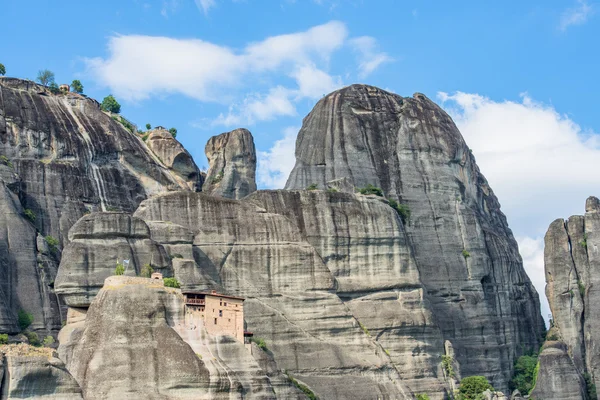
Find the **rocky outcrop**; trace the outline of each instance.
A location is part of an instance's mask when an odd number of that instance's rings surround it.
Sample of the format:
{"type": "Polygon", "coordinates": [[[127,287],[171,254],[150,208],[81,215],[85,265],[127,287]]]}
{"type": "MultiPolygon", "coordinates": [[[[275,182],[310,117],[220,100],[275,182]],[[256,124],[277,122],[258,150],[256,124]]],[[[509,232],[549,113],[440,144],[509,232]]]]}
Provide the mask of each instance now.
{"type": "MultiPolygon", "coordinates": [[[[275,393],[269,379],[253,356],[242,344],[227,336],[209,336],[201,321],[189,320],[184,310],[184,300],[179,290],[168,288],[150,279],[120,276],[108,277],[103,288],[95,298],[83,320],[73,318],[61,332],[61,346],[59,350],[73,376],[80,382],[86,399],[229,399],[275,399],[275,393]]],[[[291,393],[295,393],[289,382],[281,386],[291,393]]]]}
{"type": "Polygon", "coordinates": [[[546,294],[550,304],[556,338],[561,342],[561,364],[554,362],[555,367],[540,371],[540,376],[555,386],[558,394],[567,398],[575,393],[571,387],[582,381],[582,377],[587,377],[587,389],[591,391],[591,384],[600,387],[600,342],[598,322],[600,315],[596,305],[600,298],[600,255],[599,251],[600,241],[600,201],[595,197],[589,197],[586,202],[586,212],[584,216],[571,216],[568,220],[558,219],[551,224],[546,234],[544,254],[546,278],[546,294]],[[570,366],[571,370],[567,375],[562,366],[570,366]],[[570,387],[564,382],[565,376],[569,377],[570,387]]]}
{"type": "MultiPolygon", "coordinates": [[[[340,202],[339,216],[358,214],[347,230],[340,233],[340,244],[345,235],[353,233],[360,221],[369,223],[362,233],[375,230],[369,219],[378,218],[383,225],[379,234],[396,236],[381,238],[375,234],[372,244],[383,241],[381,247],[372,246],[373,260],[363,253],[367,245],[356,251],[357,263],[346,266],[340,260],[339,268],[354,269],[353,276],[343,283],[347,286],[344,299],[335,292],[341,286],[336,277],[324,262],[325,252],[321,253],[312,245],[297,219],[291,219],[276,206],[268,204],[269,194],[256,193],[239,202],[201,194],[179,192],[157,196],[142,203],[134,216],[149,221],[170,221],[194,232],[194,256],[201,269],[206,272],[228,293],[246,297],[244,309],[248,330],[265,340],[279,368],[305,384],[321,398],[411,398],[411,384],[427,383],[437,399],[443,396],[442,372],[438,362],[443,351],[441,337],[429,323],[431,316],[427,309],[410,254],[398,229],[400,224],[394,210],[375,199],[356,199],[354,195],[341,194],[330,202],[322,191],[309,207],[329,207],[340,202]],[[358,281],[370,274],[361,268],[376,268],[383,276],[362,284],[358,281]],[[386,257],[394,257],[382,266],[363,266],[367,262],[382,260],[386,257]],[[407,362],[416,367],[417,373],[403,377],[400,372],[409,370],[407,362]],[[380,283],[393,276],[392,283],[380,283]],[[377,307],[381,307],[374,316],[371,311],[377,307]],[[366,215],[367,211],[373,211],[376,216],[366,215]],[[402,354],[410,354],[410,359],[403,358],[402,354]],[[396,357],[399,361],[396,366],[392,360],[396,357]]],[[[300,194],[292,193],[292,197],[299,200],[300,194]]],[[[340,256],[349,248],[342,247],[340,256]]]]}
{"type": "Polygon", "coordinates": [[[113,277],[107,279],[104,289],[99,292],[89,309],[82,330],[71,334],[70,338],[61,337],[69,354],[63,355],[67,362],[67,368],[81,386],[85,399],[188,399],[209,398],[210,386],[209,372],[195,353],[168,324],[169,316],[176,315],[182,307],[176,290],[155,284],[149,278],[113,277]]]}
{"type": "Polygon", "coordinates": [[[191,191],[200,191],[203,183],[203,176],[194,161],[191,155],[173,136],[170,132],[163,128],[156,128],[147,133],[146,143],[149,148],[159,159],[163,164],[169,168],[172,172],[186,181],[191,191]]]}
{"type": "Polygon", "coordinates": [[[539,310],[538,296],[524,270],[516,242],[508,226],[497,199],[476,165],[474,157],[450,117],[438,106],[421,94],[405,98],[366,85],[352,85],[322,98],[304,121],[296,142],[296,164],[286,184],[286,189],[304,189],[312,185],[324,189],[329,181],[345,178],[358,189],[371,185],[381,188],[385,196],[399,203],[405,212],[405,227],[421,279],[427,291],[437,323],[446,339],[451,341],[464,376],[485,374],[497,389],[506,390],[516,356],[527,350],[534,350],[539,347],[544,326],[539,310]]]}
{"type": "Polygon", "coordinates": [[[250,132],[245,129],[238,129],[210,138],[204,150],[209,162],[209,170],[202,191],[217,196],[233,199],[241,199],[256,190],[255,174],[256,170],[256,153],[253,138],[250,132]]]}
{"type": "Polygon", "coordinates": [[[155,271],[163,273],[164,276],[173,276],[173,270],[170,259],[162,246],[151,239],[149,229],[145,222],[124,213],[110,212],[108,213],[93,213],[82,218],[73,226],[69,233],[69,244],[65,249],[55,284],[56,293],[62,296],[64,303],[71,307],[88,307],[95,296],[103,286],[106,278],[114,274],[117,263],[125,264],[125,276],[132,276],[139,275],[147,264],[155,271]]]}
{"type": "Polygon", "coordinates": [[[567,346],[563,343],[559,341],[548,341],[544,345],[538,359],[539,369],[537,376],[536,385],[529,398],[536,399],[569,400],[583,400],[588,399],[585,382],[581,375],[578,373],[572,360],[569,356],[567,346]]]}
{"type": "Polygon", "coordinates": [[[52,286],[62,248],[68,241],[67,233],[72,225],[88,212],[114,210],[132,211],[149,195],[170,190],[190,190],[181,165],[188,165],[190,160],[180,162],[176,155],[172,164],[167,166],[134,134],[119,122],[120,116],[111,116],[101,111],[98,102],[76,93],[53,95],[45,88],[30,81],[0,77],[0,167],[4,170],[0,174],[0,267],[0,332],[14,332],[17,312],[22,309],[34,315],[33,329],[59,330],[61,322],[58,305],[52,286]],[[51,244],[47,251],[35,245],[43,244],[37,237],[47,238],[51,244]]]}
{"type": "Polygon", "coordinates": [[[83,400],[81,389],[75,380],[66,369],[64,363],[54,355],[52,350],[47,348],[35,348],[25,344],[0,346],[0,364],[3,376],[0,384],[1,400],[28,398],[32,399],[83,400]]]}

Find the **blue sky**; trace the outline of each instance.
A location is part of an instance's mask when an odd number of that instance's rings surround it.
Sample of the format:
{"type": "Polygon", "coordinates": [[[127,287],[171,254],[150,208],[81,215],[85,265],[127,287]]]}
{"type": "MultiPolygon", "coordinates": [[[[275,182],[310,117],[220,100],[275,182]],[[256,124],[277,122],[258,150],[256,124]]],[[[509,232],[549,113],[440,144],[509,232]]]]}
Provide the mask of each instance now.
{"type": "Polygon", "coordinates": [[[541,293],[543,289],[542,237],[551,220],[582,212],[586,196],[598,193],[600,158],[596,133],[600,131],[600,116],[595,95],[600,92],[599,3],[589,0],[474,1],[310,0],[125,0],[96,2],[77,0],[2,0],[0,60],[7,68],[7,75],[34,79],[39,69],[47,68],[55,72],[58,84],[80,78],[88,95],[100,100],[112,92],[122,104],[122,114],[142,127],[146,123],[178,128],[178,138],[194,156],[200,166],[206,166],[203,147],[210,136],[242,126],[253,131],[261,163],[258,178],[260,187],[281,187],[293,162],[293,143],[302,119],[322,95],[350,83],[367,83],[407,96],[419,91],[443,105],[455,119],[497,195],[520,243],[525,263],[541,293]]]}

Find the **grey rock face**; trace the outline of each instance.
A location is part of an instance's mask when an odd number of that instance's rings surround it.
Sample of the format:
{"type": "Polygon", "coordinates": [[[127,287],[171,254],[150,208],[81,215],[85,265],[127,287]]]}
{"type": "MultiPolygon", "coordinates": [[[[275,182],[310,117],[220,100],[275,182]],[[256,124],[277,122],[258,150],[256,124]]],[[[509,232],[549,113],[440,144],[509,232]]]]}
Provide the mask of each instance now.
{"type": "Polygon", "coordinates": [[[517,246],[496,198],[477,166],[474,158],[450,117],[426,97],[418,93],[411,98],[404,98],[370,86],[354,85],[333,93],[322,99],[305,119],[296,144],[296,164],[286,184],[286,189],[303,189],[313,183],[323,189],[329,181],[345,178],[358,188],[371,184],[382,189],[386,196],[408,207],[411,215],[405,228],[412,247],[416,265],[431,302],[436,321],[446,339],[452,342],[464,376],[485,374],[499,390],[506,390],[515,358],[525,349],[538,349],[544,325],[539,310],[538,296],[523,268],[517,246]]]}
{"type": "Polygon", "coordinates": [[[75,333],[71,333],[71,343],[60,333],[65,343],[61,342],[61,353],[66,353],[67,367],[82,388],[85,399],[194,399],[209,398],[211,383],[209,372],[196,354],[168,324],[169,319],[181,312],[181,296],[178,291],[153,284],[150,279],[123,277],[111,277],[93,301],[81,329],[75,333]]]}
{"type": "MultiPolygon", "coordinates": [[[[586,202],[586,212],[584,216],[572,216],[566,221],[559,219],[551,224],[545,237],[545,247],[544,254],[546,278],[546,292],[552,312],[555,330],[563,343],[565,355],[573,366],[573,371],[570,375],[580,375],[589,374],[591,382],[600,387],[600,367],[599,322],[600,312],[596,306],[600,298],[599,284],[600,258],[599,252],[600,240],[600,201],[595,197],[589,197],[586,202]]],[[[563,373],[559,368],[545,370],[543,378],[562,385],[562,378],[558,374],[563,373]]],[[[560,395],[567,396],[573,392],[564,387],[560,395]]]]}
{"type": "Polygon", "coordinates": [[[56,296],[51,287],[61,255],[60,249],[68,242],[67,234],[72,225],[87,212],[114,209],[132,211],[150,194],[171,190],[189,190],[188,182],[176,156],[171,165],[164,166],[141,139],[100,110],[98,102],[77,94],[53,95],[45,88],[30,81],[0,77],[0,165],[0,195],[0,278],[2,282],[0,296],[0,332],[14,332],[17,310],[23,309],[35,315],[33,329],[59,330],[61,322],[56,296]],[[50,252],[36,248],[38,234],[58,240],[58,245],[50,252]],[[32,220],[22,217],[27,209],[32,220]]]}
{"type": "Polygon", "coordinates": [[[204,150],[209,162],[209,170],[202,190],[207,193],[225,198],[240,199],[256,190],[255,174],[256,170],[256,153],[253,138],[250,132],[245,129],[238,129],[210,138],[204,150]]]}
{"type": "Polygon", "coordinates": [[[586,392],[584,380],[577,371],[573,362],[568,353],[567,346],[557,341],[545,342],[538,360],[540,366],[535,387],[530,397],[534,399],[573,400],[581,400],[588,399],[586,392]]]}
{"type": "Polygon", "coordinates": [[[150,238],[150,230],[144,221],[124,213],[93,213],[82,218],[73,226],[69,233],[70,244],[65,248],[55,284],[56,293],[61,295],[67,305],[73,307],[88,307],[94,297],[102,287],[106,278],[114,274],[117,262],[124,264],[124,260],[129,260],[125,275],[134,276],[141,273],[143,267],[148,264],[156,271],[161,273],[165,276],[173,276],[173,269],[169,258],[164,248],[150,238]]]}
{"type": "Polygon", "coordinates": [[[151,151],[159,158],[160,162],[169,168],[172,172],[180,177],[188,183],[190,190],[195,191],[200,191],[202,187],[203,177],[189,152],[174,138],[170,132],[162,128],[158,128],[151,131],[146,139],[146,143],[151,151]]]}
{"type": "Polygon", "coordinates": [[[357,321],[382,348],[395,368],[399,371],[405,384],[415,393],[442,394],[446,386],[440,367],[441,357],[445,352],[441,333],[435,322],[421,283],[415,261],[399,216],[385,201],[377,197],[314,190],[310,191],[259,191],[249,196],[247,200],[263,207],[269,212],[284,215],[296,224],[302,235],[316,250],[325,264],[336,280],[335,292],[357,321]]]}
{"type": "MultiPolygon", "coordinates": [[[[344,298],[334,293],[341,285],[324,262],[325,254],[335,255],[335,244],[322,250],[313,246],[298,218],[291,219],[281,211],[277,194],[257,192],[241,201],[234,201],[198,193],[179,192],[160,195],[143,202],[134,216],[149,221],[170,221],[194,232],[193,250],[196,263],[227,292],[245,297],[245,316],[248,330],[265,340],[280,371],[287,370],[290,375],[306,384],[320,397],[330,399],[382,397],[387,398],[411,398],[412,384],[426,383],[436,394],[431,397],[441,399],[444,391],[438,361],[443,351],[440,334],[430,323],[432,317],[423,300],[422,289],[408,251],[403,245],[404,239],[397,230],[400,225],[394,211],[379,201],[341,193],[332,203],[339,203],[339,216],[359,214],[340,235],[341,244],[345,235],[358,233],[360,219],[369,225],[365,229],[375,231],[373,242],[384,241],[380,248],[373,247],[371,260],[364,253],[366,244],[351,255],[357,258],[356,263],[332,262],[332,267],[352,269],[351,277],[345,282],[344,298]],[[381,266],[371,266],[382,274],[382,278],[360,283],[368,274],[363,263],[370,261],[384,261],[387,250],[398,264],[390,261],[381,266]],[[408,353],[416,372],[405,378],[399,373],[410,370],[409,366],[392,360],[408,353]],[[380,232],[370,225],[372,217],[383,224],[380,232]],[[398,319],[398,325],[385,323],[390,316],[398,319]],[[380,307],[376,315],[369,315],[367,310],[380,307]],[[393,283],[381,283],[392,276],[393,283]],[[374,211],[376,216],[366,215],[367,211],[374,211]],[[380,235],[396,235],[391,239],[380,235]],[[401,319],[407,320],[406,326],[402,325],[401,319]],[[384,286],[379,292],[374,288],[384,286]]],[[[316,214],[314,207],[323,207],[325,215],[331,205],[322,192],[314,199],[307,198],[307,213],[316,214]]],[[[301,202],[299,193],[291,193],[291,201],[301,202]]],[[[310,215],[306,223],[318,221],[319,215],[310,215]]],[[[322,231],[314,230],[314,234],[326,235],[331,233],[326,229],[322,231]]],[[[345,244],[339,251],[341,255],[350,250],[345,244]]],[[[317,237],[315,243],[326,239],[317,237]]]]}
{"type": "Polygon", "coordinates": [[[22,399],[26,398],[64,400],[83,400],[82,392],[78,384],[66,369],[64,363],[53,355],[51,349],[37,349],[24,344],[10,346],[2,350],[6,355],[2,354],[0,362],[3,375],[2,383],[0,385],[2,399],[22,399]]]}

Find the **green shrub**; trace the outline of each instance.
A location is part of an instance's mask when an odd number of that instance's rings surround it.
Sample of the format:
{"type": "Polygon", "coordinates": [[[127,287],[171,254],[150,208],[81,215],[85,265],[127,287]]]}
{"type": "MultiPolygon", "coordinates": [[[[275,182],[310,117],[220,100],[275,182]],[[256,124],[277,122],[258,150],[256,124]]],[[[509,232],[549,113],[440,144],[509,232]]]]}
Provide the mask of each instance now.
{"type": "Polygon", "coordinates": [[[417,394],[416,396],[416,400],[430,400],[429,396],[426,394],[417,394]]]}
{"type": "Polygon", "coordinates": [[[61,93],[61,92],[58,85],[54,82],[52,82],[48,87],[51,93],[53,94],[57,94],[61,93]]]}
{"type": "Polygon", "coordinates": [[[525,355],[518,358],[515,364],[513,376],[512,380],[510,382],[511,391],[517,389],[524,395],[528,394],[535,386],[535,372],[538,361],[538,356],[529,356],[525,355]]]}
{"type": "Polygon", "coordinates": [[[165,278],[163,279],[165,287],[180,288],[180,284],[177,280],[176,278],[165,278]]]}
{"type": "Polygon", "coordinates": [[[359,321],[358,322],[358,323],[360,327],[366,335],[370,335],[370,333],[368,329],[359,321]]]}
{"type": "Polygon", "coordinates": [[[124,274],[125,270],[124,265],[121,263],[117,262],[115,271],[115,275],[119,276],[124,274]]]}
{"type": "Polygon", "coordinates": [[[458,400],[478,400],[482,397],[478,396],[484,392],[484,391],[489,390],[493,391],[494,389],[489,382],[484,376],[471,376],[462,379],[460,383],[458,400]]]}
{"type": "Polygon", "coordinates": [[[318,188],[318,187],[316,183],[312,183],[305,189],[308,190],[317,190],[318,188]]]}
{"type": "Polygon", "coordinates": [[[35,332],[26,331],[22,333],[27,337],[30,345],[37,347],[41,347],[42,344],[41,343],[39,337],[35,332]]]}
{"type": "Polygon", "coordinates": [[[405,224],[409,221],[411,213],[409,208],[408,206],[403,204],[399,204],[398,202],[393,199],[389,199],[389,205],[397,212],[401,219],[403,223],[404,224],[405,224]]]}
{"type": "Polygon", "coordinates": [[[177,133],[177,129],[173,127],[169,129],[169,131],[174,139],[175,137],[176,139],[177,133]]]}
{"type": "Polygon", "coordinates": [[[152,128],[150,123],[146,123],[145,127],[146,127],[147,130],[151,130],[152,128]]]}
{"type": "Polygon", "coordinates": [[[36,218],[36,216],[34,212],[30,209],[25,209],[23,213],[23,215],[27,218],[32,222],[35,222],[36,218]]]}
{"type": "Polygon", "coordinates": [[[0,155],[0,164],[6,165],[7,166],[11,168],[13,168],[13,166],[9,159],[5,156],[4,155],[0,155]]]}
{"type": "Polygon", "coordinates": [[[579,242],[580,246],[584,247],[582,248],[587,248],[587,233],[584,233],[584,239],[579,242]]]}
{"type": "Polygon", "coordinates": [[[55,343],[55,339],[51,336],[46,336],[43,341],[43,345],[47,347],[55,343]]]}
{"type": "Polygon", "coordinates": [[[358,192],[364,195],[369,195],[373,194],[380,197],[383,197],[383,193],[382,189],[379,188],[372,185],[373,184],[368,184],[364,188],[360,188],[359,187],[358,192]]]}
{"type": "Polygon", "coordinates": [[[23,310],[19,310],[18,313],[18,324],[21,330],[23,331],[29,327],[33,322],[34,319],[32,314],[29,313],[23,310]]]}
{"type": "Polygon", "coordinates": [[[465,259],[466,260],[471,256],[469,252],[465,249],[462,250],[462,255],[465,259]]]}
{"type": "Polygon", "coordinates": [[[72,91],[76,93],[81,94],[83,93],[83,88],[84,88],[80,80],[74,79],[76,80],[73,80],[70,86],[72,91]]]}
{"type": "Polygon", "coordinates": [[[7,344],[8,344],[8,334],[0,334],[0,345],[7,344]]]}
{"type": "Polygon", "coordinates": [[[442,355],[442,365],[443,369],[448,377],[454,378],[455,376],[455,372],[454,372],[452,364],[453,360],[451,356],[447,355],[442,355]]]}
{"type": "Polygon", "coordinates": [[[339,191],[335,188],[328,188],[327,192],[328,191],[330,193],[336,193],[339,191]]]}
{"type": "Polygon", "coordinates": [[[581,297],[583,297],[585,296],[585,292],[586,290],[585,286],[582,281],[578,279],[577,281],[578,287],[581,297]]]}
{"type": "Polygon", "coordinates": [[[104,98],[101,104],[101,108],[104,112],[105,111],[118,114],[119,113],[120,113],[121,106],[120,105],[114,97],[113,95],[109,95],[104,98]]]}
{"type": "Polygon", "coordinates": [[[583,377],[584,377],[585,382],[588,395],[590,399],[597,399],[597,392],[596,385],[595,385],[593,377],[588,373],[584,373],[583,377]]]}
{"type": "Polygon", "coordinates": [[[0,76],[4,76],[6,74],[6,70],[4,65],[1,62],[0,65],[0,76]]]}
{"type": "Polygon", "coordinates": [[[253,337],[251,338],[251,342],[252,342],[256,343],[259,348],[264,351],[268,351],[268,349],[265,340],[261,338],[253,337]]]}
{"type": "Polygon", "coordinates": [[[296,380],[291,376],[286,371],[285,374],[295,387],[302,391],[307,397],[308,399],[313,400],[318,400],[318,397],[307,386],[301,383],[296,380]]]}
{"type": "Polygon", "coordinates": [[[142,269],[141,272],[141,276],[143,277],[150,278],[154,270],[150,264],[145,264],[142,269]]]}
{"type": "Polygon", "coordinates": [[[555,330],[552,334],[547,335],[546,340],[549,341],[555,341],[559,340],[559,337],[555,330]]]}
{"type": "Polygon", "coordinates": [[[38,82],[44,86],[48,86],[49,84],[54,83],[55,77],[54,73],[47,69],[43,69],[45,70],[40,70],[36,79],[38,82]]]}
{"type": "Polygon", "coordinates": [[[50,235],[45,236],[45,240],[49,247],[51,251],[56,251],[58,247],[59,243],[58,239],[57,239],[50,235]]]}

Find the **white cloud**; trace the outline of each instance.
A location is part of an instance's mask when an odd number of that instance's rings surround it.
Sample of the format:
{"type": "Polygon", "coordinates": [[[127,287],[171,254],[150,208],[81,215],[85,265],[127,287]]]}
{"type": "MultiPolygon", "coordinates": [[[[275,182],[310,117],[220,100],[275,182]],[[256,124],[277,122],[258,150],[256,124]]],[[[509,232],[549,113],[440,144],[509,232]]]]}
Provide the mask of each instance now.
{"type": "Polygon", "coordinates": [[[259,186],[272,189],[283,188],[292,169],[295,163],[295,144],[297,133],[300,129],[296,127],[289,127],[284,130],[284,135],[282,139],[276,141],[268,151],[258,151],[258,155],[257,182],[259,186]]]}
{"type": "MultiPolygon", "coordinates": [[[[516,236],[523,238],[542,238],[552,220],[576,214],[583,214],[585,201],[588,196],[600,194],[594,192],[600,185],[600,175],[594,172],[600,170],[600,149],[598,137],[594,132],[584,130],[567,116],[559,114],[553,107],[535,101],[525,94],[521,95],[521,101],[503,101],[497,102],[483,96],[458,92],[452,96],[441,92],[438,97],[444,102],[476,158],[479,166],[500,200],[504,211],[516,236]]],[[[526,267],[532,280],[537,283],[540,296],[544,295],[542,262],[540,258],[541,251],[538,247],[538,255],[526,256],[522,249],[522,255],[527,258],[526,267]]],[[[523,240],[519,242],[528,249],[532,247],[531,242],[523,240]]]]}
{"type": "Polygon", "coordinates": [[[522,257],[524,266],[540,297],[541,309],[541,314],[547,322],[551,313],[548,302],[546,301],[545,290],[544,254],[544,242],[543,237],[534,238],[525,236],[516,238],[519,245],[519,250],[522,257]]]}
{"type": "Polygon", "coordinates": [[[373,37],[367,36],[363,36],[349,40],[351,45],[359,55],[359,78],[365,78],[373,72],[384,63],[394,61],[387,53],[377,51],[377,42],[373,37]]]}
{"type": "Polygon", "coordinates": [[[220,114],[215,120],[211,122],[212,127],[221,125],[229,127],[236,126],[251,125],[258,121],[266,121],[271,120],[279,116],[291,116],[296,115],[296,109],[290,98],[294,92],[280,86],[271,89],[268,94],[264,96],[254,94],[247,97],[241,105],[236,105],[230,106],[227,114],[220,114]]]}
{"type": "Polygon", "coordinates": [[[179,93],[203,101],[224,101],[230,88],[244,86],[248,78],[277,72],[284,74],[312,65],[317,61],[326,62],[334,51],[344,45],[347,35],[347,29],[342,22],[333,21],[301,32],[270,37],[260,42],[250,44],[241,51],[235,51],[227,47],[196,39],[176,39],[164,37],[133,35],[122,35],[111,37],[108,44],[109,57],[85,59],[88,72],[102,84],[109,87],[114,94],[123,99],[133,101],[146,99],[154,95],[165,93],[179,93]]]}
{"type": "Polygon", "coordinates": [[[562,31],[566,31],[570,26],[581,25],[585,23],[590,15],[593,13],[593,7],[585,0],[577,0],[577,5],[576,6],[565,11],[562,15],[560,21],[559,27],[562,31]]]}
{"type": "Polygon", "coordinates": [[[342,81],[340,77],[334,77],[319,69],[313,64],[307,64],[297,68],[291,75],[297,81],[298,87],[297,96],[300,98],[305,98],[317,99],[343,86],[342,81]]]}
{"type": "Polygon", "coordinates": [[[195,0],[197,7],[203,11],[205,15],[207,15],[210,8],[215,7],[216,5],[216,1],[214,0],[195,0]]]}

